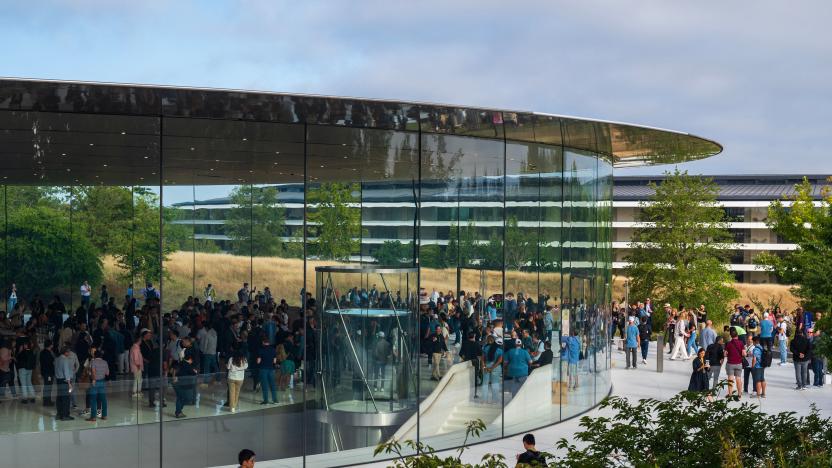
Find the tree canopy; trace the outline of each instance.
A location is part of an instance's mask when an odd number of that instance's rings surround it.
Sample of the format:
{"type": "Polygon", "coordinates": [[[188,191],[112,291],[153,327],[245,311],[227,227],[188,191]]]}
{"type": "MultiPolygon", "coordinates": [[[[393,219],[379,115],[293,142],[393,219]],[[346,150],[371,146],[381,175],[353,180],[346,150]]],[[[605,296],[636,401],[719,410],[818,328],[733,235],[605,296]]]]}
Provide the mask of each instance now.
{"type": "Polygon", "coordinates": [[[233,190],[230,197],[231,203],[235,205],[229,212],[225,227],[227,234],[234,240],[230,244],[232,253],[236,255],[269,256],[279,256],[284,252],[285,248],[281,238],[284,230],[285,210],[279,203],[277,187],[271,186],[267,187],[247,185],[240,185],[233,190]]]}
{"type": "Polygon", "coordinates": [[[732,239],[723,210],[717,203],[718,188],[712,179],[691,176],[677,169],[658,185],[652,184],[655,194],[640,205],[639,226],[634,229],[629,254],[626,259],[629,263],[625,271],[631,279],[631,295],[641,298],[650,297],[659,302],[668,302],[674,305],[681,304],[692,307],[702,304],[717,317],[726,317],[729,302],[739,296],[732,287],[733,277],[724,265],[732,239]]]}
{"type": "Polygon", "coordinates": [[[307,216],[308,222],[308,229],[312,238],[310,244],[313,253],[322,259],[337,260],[346,260],[354,253],[358,253],[360,249],[360,237],[362,233],[360,207],[355,205],[360,201],[354,194],[360,191],[360,186],[356,183],[350,184],[334,182],[329,182],[308,190],[307,197],[310,208],[307,216]]]}
{"type": "MultiPolygon", "coordinates": [[[[767,223],[772,230],[786,242],[796,244],[797,249],[782,253],[782,255],[762,254],[755,258],[756,262],[769,266],[783,283],[797,285],[791,290],[800,300],[802,305],[809,310],[832,311],[832,191],[824,188],[817,207],[812,185],[805,178],[802,183],[796,186],[796,193],[790,200],[790,206],[779,199],[769,206],[767,223]]],[[[819,347],[826,356],[832,358],[832,316],[827,313],[819,326],[825,331],[819,347]]]]}

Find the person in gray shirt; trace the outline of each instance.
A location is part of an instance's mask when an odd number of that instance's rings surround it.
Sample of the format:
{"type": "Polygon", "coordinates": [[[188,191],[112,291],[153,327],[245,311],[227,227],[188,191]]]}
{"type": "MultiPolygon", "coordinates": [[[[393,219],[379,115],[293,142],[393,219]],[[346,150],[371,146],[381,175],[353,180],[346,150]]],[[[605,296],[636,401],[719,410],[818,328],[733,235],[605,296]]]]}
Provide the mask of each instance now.
{"type": "Polygon", "coordinates": [[[702,331],[702,347],[707,349],[709,345],[714,343],[716,339],[717,334],[713,328],[713,324],[711,320],[707,320],[705,328],[702,331]]]}
{"type": "Polygon", "coordinates": [[[74,419],[70,414],[70,396],[73,389],[73,382],[75,374],[70,347],[64,347],[62,354],[55,360],[55,374],[57,385],[57,420],[61,421],[74,419]]]}

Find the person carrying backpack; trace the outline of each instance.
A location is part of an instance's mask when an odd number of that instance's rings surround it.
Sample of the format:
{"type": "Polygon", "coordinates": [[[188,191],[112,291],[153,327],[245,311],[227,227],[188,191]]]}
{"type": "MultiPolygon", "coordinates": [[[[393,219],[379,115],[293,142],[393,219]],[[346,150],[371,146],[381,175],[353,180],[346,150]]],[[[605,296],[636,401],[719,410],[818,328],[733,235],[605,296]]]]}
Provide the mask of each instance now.
{"type": "Polygon", "coordinates": [[[769,367],[771,363],[771,351],[763,348],[760,344],[760,336],[754,336],[753,339],[754,346],[752,352],[752,376],[755,390],[759,398],[766,398],[766,383],[764,374],[766,365],[766,358],[765,354],[768,354],[767,361],[769,367]]]}

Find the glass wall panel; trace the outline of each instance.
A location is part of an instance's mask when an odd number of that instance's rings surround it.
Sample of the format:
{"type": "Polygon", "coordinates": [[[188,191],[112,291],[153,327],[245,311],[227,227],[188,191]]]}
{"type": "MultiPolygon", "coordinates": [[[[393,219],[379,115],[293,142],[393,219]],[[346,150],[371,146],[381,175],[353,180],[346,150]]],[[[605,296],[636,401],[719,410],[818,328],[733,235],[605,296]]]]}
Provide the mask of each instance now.
{"type": "MultiPolygon", "coordinates": [[[[375,445],[393,435],[397,425],[415,415],[417,362],[415,337],[417,288],[417,274],[399,269],[415,267],[416,203],[418,192],[418,139],[415,133],[333,127],[310,126],[308,137],[307,213],[308,265],[323,269],[315,277],[315,302],[307,312],[305,369],[315,369],[316,373],[306,372],[307,432],[307,455],[364,448],[364,455],[371,453],[375,445]],[[325,269],[352,264],[358,269],[330,272],[325,269]]],[[[319,455],[305,460],[313,466],[325,466],[347,462],[340,455],[319,455]]]]}
{"type": "Polygon", "coordinates": [[[470,362],[460,362],[458,353],[472,331],[479,342],[487,333],[484,319],[486,314],[497,316],[503,313],[498,308],[503,301],[505,155],[504,141],[445,135],[425,134],[422,138],[422,178],[423,182],[421,220],[421,256],[432,263],[451,267],[452,276],[422,266],[420,284],[426,296],[420,316],[420,336],[425,365],[421,365],[420,390],[421,403],[418,430],[419,440],[435,447],[445,447],[459,444],[464,436],[464,422],[479,418],[486,422],[486,431],[481,437],[492,438],[502,433],[502,403],[506,400],[500,379],[494,379],[488,401],[483,398],[485,390],[481,389],[482,375],[470,362]],[[441,240],[445,225],[449,227],[446,245],[430,235],[433,230],[441,240]],[[448,340],[441,336],[445,319],[453,331],[448,340]],[[433,258],[437,253],[443,261],[439,262],[433,258]],[[442,302],[437,298],[447,290],[442,302]],[[444,352],[443,342],[447,343],[448,353],[444,352]]]}
{"type": "MultiPolygon", "coordinates": [[[[133,186],[149,166],[158,168],[158,118],[5,111],[0,113],[0,146],[4,163],[0,176],[2,180],[2,255],[4,303],[10,314],[0,318],[0,337],[16,361],[0,378],[0,398],[11,392],[14,398],[3,402],[0,417],[1,434],[26,434],[26,440],[40,439],[39,452],[66,453],[68,457],[92,449],[92,439],[110,445],[112,426],[120,426],[138,440],[139,407],[132,394],[125,350],[130,347],[133,335],[128,316],[129,304],[124,301],[134,268],[134,231],[133,186]],[[79,365],[67,374],[61,369],[58,376],[42,363],[76,359],[79,365]],[[72,443],[74,450],[64,445],[64,437],[57,432],[82,429],[72,443]],[[94,360],[96,372],[88,371],[94,360]]],[[[154,240],[158,256],[158,202],[157,198],[154,240]]],[[[13,449],[5,455],[7,459],[20,459],[13,449]]]]}
{"type": "Polygon", "coordinates": [[[568,337],[565,341],[567,357],[566,367],[570,391],[567,404],[562,405],[562,417],[566,418],[584,411],[592,406],[595,396],[595,343],[593,336],[595,295],[594,290],[596,264],[595,259],[596,235],[595,230],[597,222],[595,205],[597,197],[597,158],[592,154],[566,148],[564,154],[564,192],[563,303],[564,335],[568,329],[568,337]],[[578,362],[573,365],[575,346],[577,346],[578,362]],[[571,351],[573,359],[569,359],[571,351]]]}

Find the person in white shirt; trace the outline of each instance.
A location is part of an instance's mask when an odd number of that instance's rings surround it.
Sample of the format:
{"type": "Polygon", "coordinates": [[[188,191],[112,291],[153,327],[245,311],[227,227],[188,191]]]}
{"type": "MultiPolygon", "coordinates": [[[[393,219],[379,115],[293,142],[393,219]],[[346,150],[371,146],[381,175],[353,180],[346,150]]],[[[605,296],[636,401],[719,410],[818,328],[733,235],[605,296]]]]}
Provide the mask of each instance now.
{"type": "Polygon", "coordinates": [[[243,385],[245,377],[245,373],[248,368],[248,363],[242,352],[237,351],[227,364],[228,374],[229,398],[229,406],[232,413],[236,413],[238,408],[240,391],[243,385]]]}
{"type": "Polygon", "coordinates": [[[779,347],[780,361],[779,366],[784,366],[788,365],[787,361],[788,349],[788,334],[787,336],[788,325],[784,317],[781,315],[778,322],[777,327],[778,349],[779,347]]]}
{"type": "Polygon", "coordinates": [[[89,307],[91,295],[91,287],[86,279],[80,287],[80,291],[82,306],[89,307]]]}
{"type": "Polygon", "coordinates": [[[680,353],[683,360],[688,360],[690,357],[687,352],[687,338],[688,314],[684,310],[680,312],[680,316],[676,322],[674,331],[675,337],[673,349],[670,360],[675,360],[680,353]]]}

